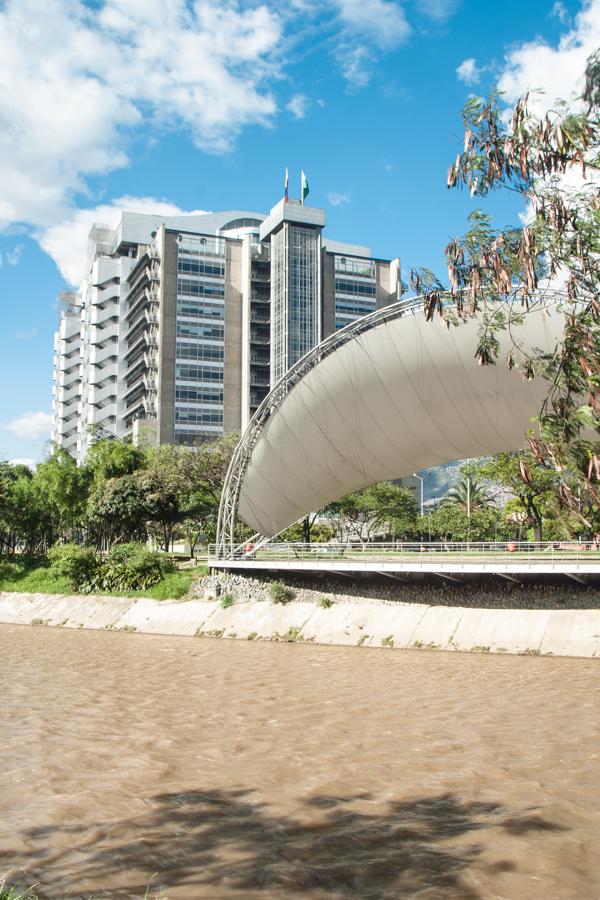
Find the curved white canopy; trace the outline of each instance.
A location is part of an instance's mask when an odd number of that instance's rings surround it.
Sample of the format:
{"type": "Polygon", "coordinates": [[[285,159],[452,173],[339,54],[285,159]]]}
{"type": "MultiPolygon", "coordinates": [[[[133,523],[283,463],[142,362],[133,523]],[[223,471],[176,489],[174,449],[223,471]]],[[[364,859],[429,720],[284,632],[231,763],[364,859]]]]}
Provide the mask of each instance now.
{"type": "MultiPolygon", "coordinates": [[[[548,384],[541,378],[526,382],[517,370],[510,371],[504,363],[481,367],[474,357],[480,323],[476,319],[448,330],[442,320],[427,322],[421,314],[381,321],[321,359],[284,396],[261,428],[241,478],[237,507],[239,517],[261,535],[272,536],[310,512],[346,494],[385,479],[396,479],[438,464],[521,447],[533,416],[538,415],[548,384]]],[[[563,317],[554,308],[536,309],[526,315],[524,324],[511,327],[512,338],[528,350],[538,348],[551,353],[563,331],[563,317]]],[[[507,352],[512,340],[505,332],[500,337],[503,355],[507,352]]]]}

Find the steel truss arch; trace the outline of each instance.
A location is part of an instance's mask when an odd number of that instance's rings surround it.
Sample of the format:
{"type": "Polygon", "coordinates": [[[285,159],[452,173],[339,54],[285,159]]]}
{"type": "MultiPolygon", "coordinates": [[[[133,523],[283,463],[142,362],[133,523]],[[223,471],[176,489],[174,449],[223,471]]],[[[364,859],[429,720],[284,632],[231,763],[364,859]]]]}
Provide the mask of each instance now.
{"type": "MultiPolygon", "coordinates": [[[[234,451],[224,484],[218,518],[216,553],[219,558],[233,557],[238,554],[242,546],[236,538],[235,532],[240,494],[253,452],[266,426],[289,394],[304,378],[322,362],[345,346],[380,327],[398,320],[423,314],[425,298],[420,296],[407,300],[401,300],[358,319],[323,340],[293,365],[277,383],[260,405],[248,425],[234,451]]],[[[547,291],[530,303],[526,315],[533,311],[553,307],[565,296],[561,292],[547,291]]],[[[268,535],[257,531],[250,540],[255,549],[280,532],[276,531],[268,535]]],[[[442,297],[448,301],[444,309],[445,318],[456,314],[454,303],[449,294],[442,297]]],[[[504,304],[510,314],[514,304],[505,300],[504,304]]],[[[492,307],[495,311],[499,309],[501,302],[494,302],[492,307]]],[[[478,314],[467,318],[482,322],[478,314]]],[[[525,311],[518,309],[519,318],[525,311]]]]}

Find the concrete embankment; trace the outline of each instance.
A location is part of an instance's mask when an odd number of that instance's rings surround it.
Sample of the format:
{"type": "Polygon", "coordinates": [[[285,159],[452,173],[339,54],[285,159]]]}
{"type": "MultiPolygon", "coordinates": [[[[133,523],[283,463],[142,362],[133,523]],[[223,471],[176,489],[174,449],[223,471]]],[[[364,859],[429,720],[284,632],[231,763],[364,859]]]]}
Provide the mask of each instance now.
{"type": "Polygon", "coordinates": [[[161,601],[115,597],[50,595],[0,592],[0,623],[77,628],[104,629],[167,635],[310,642],[325,644],[394,648],[584,657],[600,657],[600,609],[484,609],[397,603],[384,605],[375,601],[336,602],[327,607],[315,603],[292,601],[282,605],[265,600],[251,600],[223,608],[219,600],[161,601]]]}

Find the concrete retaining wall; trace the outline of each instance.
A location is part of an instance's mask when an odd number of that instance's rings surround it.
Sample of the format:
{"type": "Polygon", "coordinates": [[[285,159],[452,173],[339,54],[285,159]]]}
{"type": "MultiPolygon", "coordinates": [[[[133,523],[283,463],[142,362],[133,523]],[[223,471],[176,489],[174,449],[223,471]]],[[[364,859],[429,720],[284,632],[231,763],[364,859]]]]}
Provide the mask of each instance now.
{"type": "Polygon", "coordinates": [[[600,658],[600,610],[482,609],[411,604],[337,603],[326,609],[316,603],[292,602],[283,605],[265,601],[240,602],[223,610],[218,600],[159,601],[118,597],[72,596],[17,593],[0,593],[0,623],[117,630],[159,634],[312,642],[322,644],[448,650],[600,658]]]}

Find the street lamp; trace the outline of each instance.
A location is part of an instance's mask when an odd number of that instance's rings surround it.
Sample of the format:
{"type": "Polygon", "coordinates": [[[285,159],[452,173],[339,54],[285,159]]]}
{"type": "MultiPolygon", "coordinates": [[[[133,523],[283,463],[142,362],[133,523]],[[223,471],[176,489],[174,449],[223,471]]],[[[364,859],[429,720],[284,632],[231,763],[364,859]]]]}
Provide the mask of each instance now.
{"type": "Polygon", "coordinates": [[[420,510],[421,518],[423,515],[423,488],[424,478],[413,472],[413,476],[420,481],[420,510]]]}

